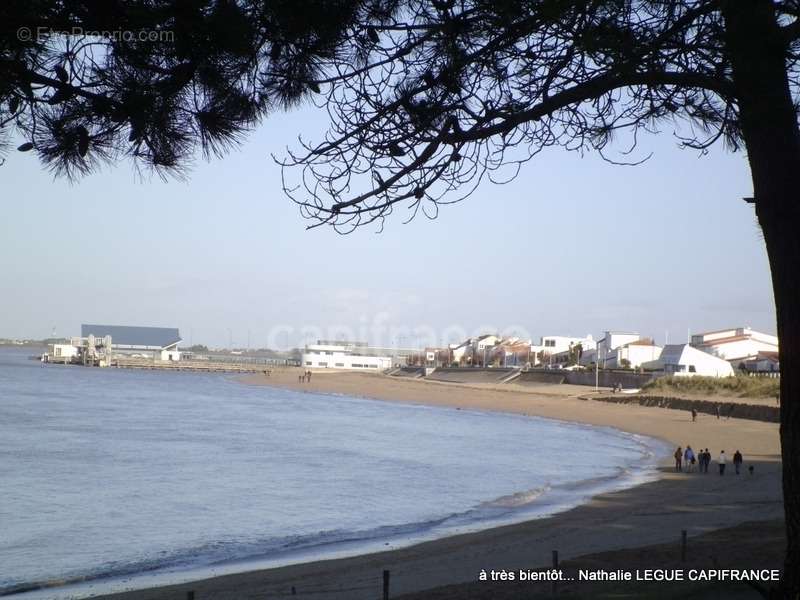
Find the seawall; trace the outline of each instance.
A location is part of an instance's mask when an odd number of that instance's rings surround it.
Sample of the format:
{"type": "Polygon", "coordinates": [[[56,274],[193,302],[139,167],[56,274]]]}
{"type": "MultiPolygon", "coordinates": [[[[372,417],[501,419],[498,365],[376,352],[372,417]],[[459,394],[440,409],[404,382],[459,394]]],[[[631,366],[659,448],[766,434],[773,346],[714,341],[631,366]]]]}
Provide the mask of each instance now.
{"type": "Polygon", "coordinates": [[[612,396],[581,396],[581,400],[594,400],[604,402],[623,404],[636,404],[644,406],[681,410],[689,412],[693,409],[699,413],[716,416],[719,409],[720,419],[729,417],[768,422],[780,422],[780,406],[771,406],[757,405],[735,402],[687,399],[678,397],[660,396],[616,394],[612,396]]]}

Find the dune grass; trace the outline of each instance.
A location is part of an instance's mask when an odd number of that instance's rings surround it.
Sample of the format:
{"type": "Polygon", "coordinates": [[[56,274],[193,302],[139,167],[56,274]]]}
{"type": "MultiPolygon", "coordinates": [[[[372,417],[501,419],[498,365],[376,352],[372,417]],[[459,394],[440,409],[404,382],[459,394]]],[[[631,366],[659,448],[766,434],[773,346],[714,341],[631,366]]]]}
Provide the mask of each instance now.
{"type": "Polygon", "coordinates": [[[722,378],[697,376],[689,377],[681,377],[667,376],[652,381],[643,386],[642,390],[651,393],[674,393],[715,395],[744,398],[775,398],[779,393],[779,379],[766,377],[733,376],[722,378]]]}

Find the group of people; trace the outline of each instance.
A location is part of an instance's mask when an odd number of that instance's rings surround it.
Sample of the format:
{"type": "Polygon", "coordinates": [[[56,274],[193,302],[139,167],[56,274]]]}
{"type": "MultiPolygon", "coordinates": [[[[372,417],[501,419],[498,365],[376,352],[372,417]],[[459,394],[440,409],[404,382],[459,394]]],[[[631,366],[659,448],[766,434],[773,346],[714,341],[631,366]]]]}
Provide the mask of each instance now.
{"type": "MultiPolygon", "coordinates": [[[[697,409],[693,407],[690,409],[692,421],[696,422],[698,414],[697,409]]],[[[735,407],[732,403],[727,410],[726,419],[730,419],[735,407]]],[[[715,414],[717,419],[721,419],[721,409],[718,403],[715,407],[715,414]]]]}
{"type": "Polygon", "coordinates": [[[310,370],[308,370],[298,376],[298,382],[301,383],[309,382],[310,384],[312,373],[310,370]]]}
{"type": "MultiPolygon", "coordinates": [[[[696,454],[692,448],[688,444],[685,449],[678,447],[674,453],[675,463],[675,471],[682,472],[685,466],[686,472],[693,472],[696,463],[698,466],[698,472],[708,473],[709,466],[711,462],[711,454],[708,448],[702,449],[696,454]]],[[[743,456],[737,448],[732,459],[736,475],[740,474],[741,469],[743,462],[743,456]]],[[[724,475],[728,458],[724,450],[721,450],[717,460],[720,476],[724,475]]],[[[751,464],[748,469],[752,476],[754,468],[751,464]]]]}

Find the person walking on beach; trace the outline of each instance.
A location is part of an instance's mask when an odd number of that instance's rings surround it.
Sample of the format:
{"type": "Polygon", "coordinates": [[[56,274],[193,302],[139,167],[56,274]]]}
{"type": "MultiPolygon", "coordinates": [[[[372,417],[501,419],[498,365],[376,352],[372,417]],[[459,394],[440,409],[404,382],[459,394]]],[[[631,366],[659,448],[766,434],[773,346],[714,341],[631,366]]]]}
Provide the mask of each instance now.
{"type": "Polygon", "coordinates": [[[721,450],[718,459],[719,473],[720,477],[724,475],[726,464],[727,458],[724,450],[721,450]]]}
{"type": "Polygon", "coordinates": [[[309,383],[311,382],[311,377],[312,373],[309,369],[306,373],[306,378],[309,383]]]}
{"type": "Polygon", "coordinates": [[[687,472],[692,472],[692,469],[695,462],[695,458],[694,453],[691,447],[688,444],[684,452],[683,461],[687,468],[687,472]]]}
{"type": "Polygon", "coordinates": [[[687,448],[689,452],[689,463],[688,468],[689,472],[694,471],[695,465],[697,462],[697,457],[694,451],[691,447],[692,446],[687,446],[687,448]]]}
{"type": "Polygon", "coordinates": [[[711,461],[711,454],[708,448],[705,448],[704,453],[704,473],[708,473],[709,466],[711,461]]]}
{"type": "Polygon", "coordinates": [[[719,419],[720,419],[720,408],[718,404],[715,406],[716,418],[719,419]]]}
{"type": "Polygon", "coordinates": [[[739,450],[737,449],[734,454],[733,458],[733,462],[736,474],[739,475],[741,466],[743,461],[743,457],[739,450]]]}
{"type": "Polygon", "coordinates": [[[675,463],[675,470],[678,472],[682,471],[682,463],[683,451],[681,447],[678,447],[674,453],[675,463]]]}
{"type": "Polygon", "coordinates": [[[696,422],[697,416],[697,412],[695,408],[692,408],[691,411],[692,418],[692,422],[696,422]]]}

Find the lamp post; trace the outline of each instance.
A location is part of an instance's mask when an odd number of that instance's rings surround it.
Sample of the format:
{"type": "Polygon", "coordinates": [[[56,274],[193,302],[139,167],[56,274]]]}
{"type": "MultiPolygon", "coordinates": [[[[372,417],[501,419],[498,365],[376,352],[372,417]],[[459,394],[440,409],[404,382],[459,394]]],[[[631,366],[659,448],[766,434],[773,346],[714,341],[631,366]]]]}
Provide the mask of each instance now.
{"type": "Polygon", "coordinates": [[[596,348],[595,361],[595,392],[597,393],[599,390],[599,352],[596,348]]]}

